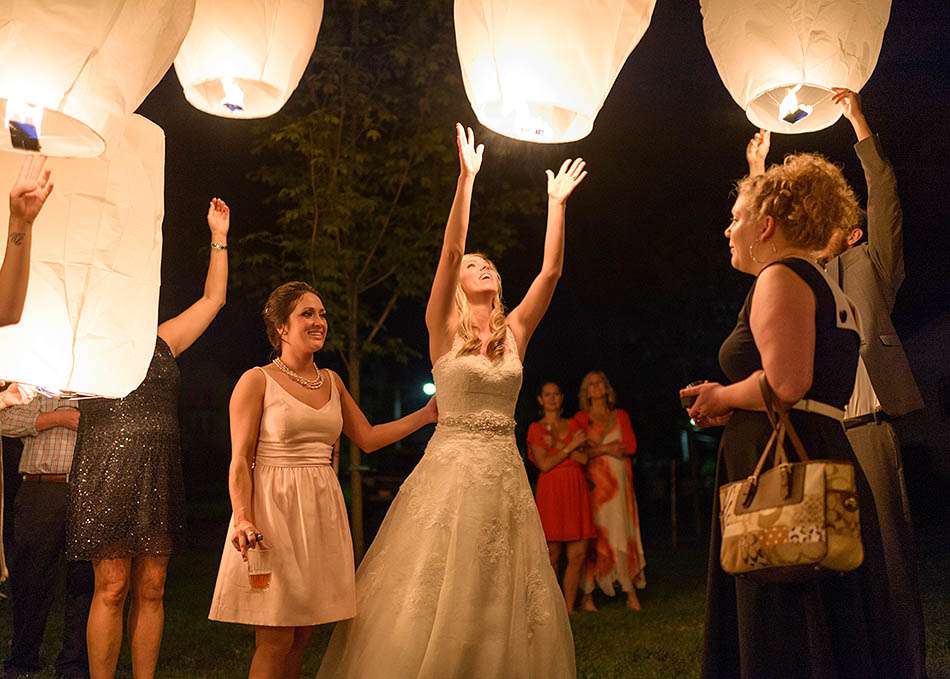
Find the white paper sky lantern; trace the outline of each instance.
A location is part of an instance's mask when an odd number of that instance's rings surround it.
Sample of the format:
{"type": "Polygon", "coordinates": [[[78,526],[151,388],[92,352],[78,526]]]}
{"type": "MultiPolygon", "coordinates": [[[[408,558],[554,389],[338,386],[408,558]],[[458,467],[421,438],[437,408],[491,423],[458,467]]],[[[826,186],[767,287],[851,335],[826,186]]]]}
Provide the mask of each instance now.
{"type": "Polygon", "coordinates": [[[731,95],[755,125],[780,133],[800,133],[820,130],[833,124],[841,114],[832,100],[831,87],[844,87],[857,92],[866,84],[877,62],[890,12],[891,0],[700,0],[706,42],[722,79],[731,95]]]}
{"type": "MultiPolygon", "coordinates": [[[[48,164],[56,187],[33,226],[30,281],[21,323],[0,329],[0,379],[25,382],[56,391],[71,391],[109,397],[123,397],[143,380],[155,345],[162,247],[161,225],[164,213],[164,134],[159,126],[136,114],[127,123],[123,139],[111,147],[108,153],[97,159],[49,159],[48,164]]],[[[11,187],[18,173],[22,156],[0,153],[0,187],[11,187]]],[[[3,200],[0,204],[0,224],[8,222],[9,205],[3,200]]],[[[7,243],[0,242],[0,259],[7,243]]]]}
{"type": "Polygon", "coordinates": [[[49,156],[94,157],[100,155],[109,143],[121,139],[124,123],[169,68],[190,23],[195,0],[85,0],[79,3],[50,0],[0,0],[0,109],[6,126],[0,132],[0,150],[11,150],[10,120],[21,150],[36,150],[36,140],[42,152],[49,156]],[[31,127],[39,134],[31,146],[30,138],[36,134],[31,127]]]}
{"type": "Polygon", "coordinates": [[[175,61],[175,68],[187,99],[195,107],[210,114],[232,118],[260,118],[274,114],[283,106],[296,88],[313,52],[323,15],[324,0],[197,0],[193,23],[175,61]]]}
{"type": "Polygon", "coordinates": [[[649,26],[656,0],[456,0],[454,8],[457,46],[465,89],[478,120],[488,128],[510,137],[527,141],[553,143],[574,141],[590,134],[594,120],[624,63],[649,26]]]}

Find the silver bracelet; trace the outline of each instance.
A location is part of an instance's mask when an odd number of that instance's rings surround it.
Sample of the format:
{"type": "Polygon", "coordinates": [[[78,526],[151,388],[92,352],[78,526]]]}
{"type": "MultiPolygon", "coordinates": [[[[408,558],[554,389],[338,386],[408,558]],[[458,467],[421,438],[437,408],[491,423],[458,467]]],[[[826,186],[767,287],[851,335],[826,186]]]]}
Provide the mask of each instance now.
{"type": "Polygon", "coordinates": [[[228,246],[225,244],[223,244],[212,241],[210,244],[210,248],[217,250],[227,250],[228,246]]]}

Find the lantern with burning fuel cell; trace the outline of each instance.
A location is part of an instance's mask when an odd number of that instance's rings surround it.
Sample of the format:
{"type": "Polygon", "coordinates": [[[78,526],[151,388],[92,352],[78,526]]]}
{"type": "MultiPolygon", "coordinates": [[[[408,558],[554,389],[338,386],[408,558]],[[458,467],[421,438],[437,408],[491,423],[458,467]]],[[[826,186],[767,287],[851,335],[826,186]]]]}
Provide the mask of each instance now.
{"type": "Polygon", "coordinates": [[[82,2],[37,2],[33,0],[0,0],[0,101],[5,129],[0,136],[0,150],[39,152],[49,156],[89,158],[101,155],[110,143],[120,141],[129,115],[136,109],[169,68],[191,22],[195,0],[86,0],[82,2]]]}
{"type": "Polygon", "coordinates": [[[296,88],[313,52],[323,15],[323,0],[273,0],[267,3],[256,0],[197,0],[193,22],[175,60],[175,68],[187,100],[198,109],[214,115],[231,118],[262,118],[278,112],[296,88]]]}
{"type": "MultiPolygon", "coordinates": [[[[52,158],[47,162],[56,185],[34,226],[29,285],[21,322],[0,329],[0,379],[39,386],[46,393],[70,392],[114,398],[125,396],[144,379],[155,345],[161,267],[165,137],[160,127],[140,116],[131,115],[122,136],[100,158],[82,159],[52,158]]],[[[22,159],[14,154],[0,154],[0,186],[12,186],[22,159]]],[[[9,206],[0,201],[0,223],[7,222],[9,206]]],[[[0,239],[0,260],[7,243],[0,239]]]]}
{"type": "Polygon", "coordinates": [[[780,133],[802,133],[823,129],[837,122],[841,112],[833,102],[832,87],[844,87],[857,92],[865,85],[876,65],[890,11],[891,0],[700,0],[707,45],[726,88],[756,126],[780,133]]]}
{"type": "Polygon", "coordinates": [[[621,68],[648,28],[656,0],[601,0],[595,3],[572,0],[456,0],[454,9],[457,47],[465,89],[476,116],[483,125],[501,134],[520,140],[545,143],[571,142],[587,136],[621,68]]]}

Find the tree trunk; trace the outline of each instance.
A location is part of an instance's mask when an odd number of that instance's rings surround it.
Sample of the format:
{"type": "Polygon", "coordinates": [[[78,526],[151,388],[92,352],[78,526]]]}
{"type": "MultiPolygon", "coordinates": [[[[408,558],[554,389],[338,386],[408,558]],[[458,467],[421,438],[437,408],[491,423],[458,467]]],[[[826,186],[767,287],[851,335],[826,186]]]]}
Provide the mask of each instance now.
{"type": "MultiPolygon", "coordinates": [[[[349,440],[351,500],[351,527],[356,563],[358,564],[362,558],[365,548],[362,470],[362,451],[354,441],[349,440]]],[[[357,328],[352,327],[348,340],[348,386],[350,394],[356,403],[360,405],[360,384],[361,358],[357,328]]],[[[356,326],[355,316],[352,325],[356,326]]]]}

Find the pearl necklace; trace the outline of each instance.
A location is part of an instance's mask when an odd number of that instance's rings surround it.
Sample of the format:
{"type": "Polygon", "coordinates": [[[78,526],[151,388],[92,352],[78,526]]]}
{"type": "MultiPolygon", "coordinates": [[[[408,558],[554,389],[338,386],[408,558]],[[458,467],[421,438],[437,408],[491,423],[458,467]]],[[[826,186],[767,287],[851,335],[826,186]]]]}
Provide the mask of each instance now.
{"type": "Polygon", "coordinates": [[[309,379],[300,375],[285,364],[280,357],[276,357],[272,362],[277,368],[291,379],[306,388],[312,390],[320,389],[324,382],[324,377],[321,371],[314,365],[317,375],[316,379],[309,379]]]}

